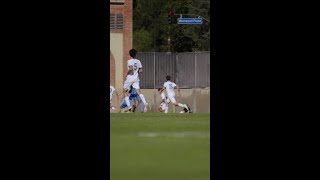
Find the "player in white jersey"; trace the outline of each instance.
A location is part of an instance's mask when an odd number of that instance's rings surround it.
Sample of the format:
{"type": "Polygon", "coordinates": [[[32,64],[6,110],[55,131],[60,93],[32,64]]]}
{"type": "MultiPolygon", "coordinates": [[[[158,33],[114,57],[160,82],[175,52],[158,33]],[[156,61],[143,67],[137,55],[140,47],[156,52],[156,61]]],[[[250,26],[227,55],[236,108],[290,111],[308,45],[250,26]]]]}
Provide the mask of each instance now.
{"type": "Polygon", "coordinates": [[[161,97],[161,102],[159,107],[159,111],[161,112],[165,112],[167,111],[168,113],[168,108],[170,101],[166,96],[165,93],[164,93],[162,88],[159,88],[158,91],[161,97]]]}
{"type": "Polygon", "coordinates": [[[141,73],[143,72],[143,68],[141,63],[140,60],[136,59],[135,59],[137,52],[135,49],[131,49],[129,52],[129,53],[131,57],[132,58],[127,61],[127,71],[125,75],[126,78],[124,83],[124,87],[123,91],[126,103],[126,104],[130,104],[129,109],[131,109],[131,107],[129,99],[129,91],[131,86],[136,89],[137,94],[139,95],[141,99],[144,104],[145,108],[144,107],[144,112],[148,111],[147,110],[148,103],[147,103],[143,94],[141,94],[140,90],[140,86],[139,73],[141,73]]]}
{"type": "MultiPolygon", "coordinates": [[[[187,111],[187,112],[191,113],[192,112],[190,108],[189,108],[187,104],[182,104],[176,101],[175,96],[175,94],[174,89],[177,88],[179,93],[180,93],[180,89],[175,83],[170,81],[171,77],[170,76],[166,76],[166,80],[167,80],[164,84],[162,90],[166,89],[167,94],[169,101],[175,105],[176,106],[178,106],[186,109],[187,111]]],[[[169,108],[166,108],[165,113],[167,113],[168,109],[169,108]]]]}
{"type": "Polygon", "coordinates": [[[114,87],[110,85],[110,109],[115,110],[115,108],[111,105],[112,101],[113,94],[115,93],[117,96],[119,102],[119,96],[117,92],[114,87]]]}

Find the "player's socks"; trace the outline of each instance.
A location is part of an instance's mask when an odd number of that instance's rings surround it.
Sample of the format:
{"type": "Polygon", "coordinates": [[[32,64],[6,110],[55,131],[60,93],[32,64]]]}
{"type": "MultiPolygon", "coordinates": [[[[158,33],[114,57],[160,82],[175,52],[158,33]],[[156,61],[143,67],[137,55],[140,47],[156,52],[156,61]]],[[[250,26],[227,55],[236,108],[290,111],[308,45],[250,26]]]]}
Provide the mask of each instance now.
{"type": "Polygon", "coordinates": [[[139,108],[140,106],[140,111],[143,112],[144,112],[144,107],[143,103],[140,103],[139,108]]]}
{"type": "Polygon", "coordinates": [[[143,94],[141,94],[139,95],[143,103],[146,105],[147,103],[143,94]]]}
{"type": "Polygon", "coordinates": [[[144,112],[147,112],[147,109],[148,103],[147,103],[143,94],[141,94],[139,95],[144,105],[144,112]]]}
{"type": "Polygon", "coordinates": [[[186,108],[189,112],[189,109],[187,105],[185,104],[178,103],[178,106],[181,107],[186,108]]]}
{"type": "Polygon", "coordinates": [[[168,113],[168,107],[165,107],[165,113],[168,113]]]}
{"type": "Polygon", "coordinates": [[[125,99],[127,105],[130,110],[131,108],[131,102],[130,104],[129,96],[126,96],[125,99]]]}

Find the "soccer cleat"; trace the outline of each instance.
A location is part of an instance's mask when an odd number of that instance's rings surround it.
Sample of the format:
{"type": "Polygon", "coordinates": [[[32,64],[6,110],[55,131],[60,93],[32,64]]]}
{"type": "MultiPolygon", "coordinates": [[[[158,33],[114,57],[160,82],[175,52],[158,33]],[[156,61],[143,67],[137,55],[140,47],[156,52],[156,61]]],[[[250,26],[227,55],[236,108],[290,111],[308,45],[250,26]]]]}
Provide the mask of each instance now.
{"type": "Polygon", "coordinates": [[[188,111],[189,113],[193,113],[193,112],[189,106],[188,107],[188,111]]]}
{"type": "Polygon", "coordinates": [[[186,107],[188,108],[185,108],[185,112],[188,113],[189,113],[191,109],[190,108],[186,103],[186,107]]]}

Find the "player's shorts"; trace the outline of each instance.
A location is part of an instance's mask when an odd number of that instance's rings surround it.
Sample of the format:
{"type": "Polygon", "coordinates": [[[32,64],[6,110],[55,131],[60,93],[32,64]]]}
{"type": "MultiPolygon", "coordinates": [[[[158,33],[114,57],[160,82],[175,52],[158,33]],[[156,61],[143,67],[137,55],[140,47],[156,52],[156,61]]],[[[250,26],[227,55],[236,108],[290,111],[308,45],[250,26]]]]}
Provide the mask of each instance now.
{"type": "Polygon", "coordinates": [[[175,96],[175,94],[168,94],[168,99],[169,99],[171,103],[176,103],[175,96]]]}
{"type": "Polygon", "coordinates": [[[130,90],[130,88],[131,86],[136,89],[140,89],[140,83],[139,79],[126,79],[126,81],[124,83],[124,89],[126,90],[130,90]]]}

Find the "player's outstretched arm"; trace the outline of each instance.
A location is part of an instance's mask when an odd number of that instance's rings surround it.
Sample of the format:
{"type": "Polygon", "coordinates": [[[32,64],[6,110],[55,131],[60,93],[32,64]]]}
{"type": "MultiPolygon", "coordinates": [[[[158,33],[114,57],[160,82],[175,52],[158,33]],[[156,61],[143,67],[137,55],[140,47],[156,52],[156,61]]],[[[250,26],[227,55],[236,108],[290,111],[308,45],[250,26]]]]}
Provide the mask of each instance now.
{"type": "Polygon", "coordinates": [[[139,71],[137,72],[142,73],[143,72],[143,68],[139,68],[139,71]]]}

